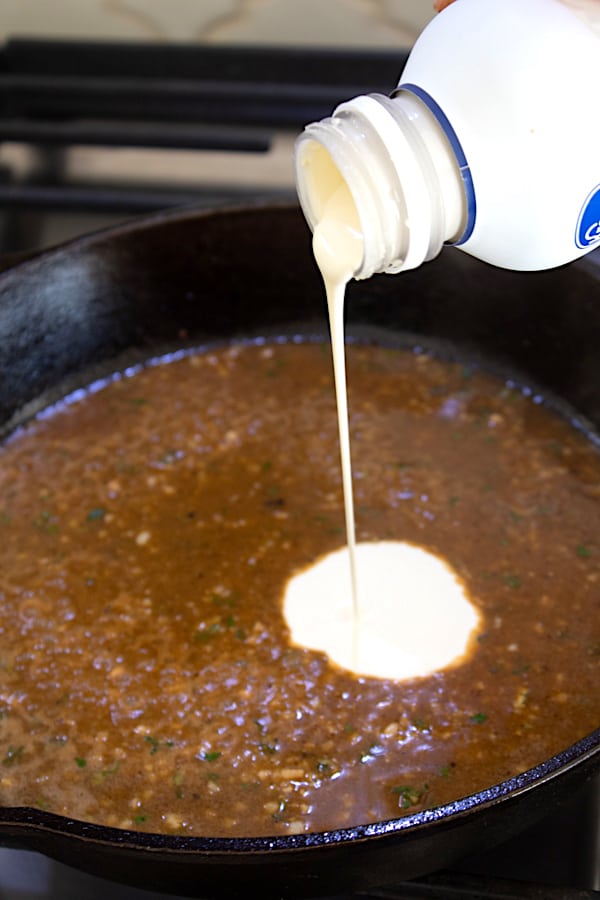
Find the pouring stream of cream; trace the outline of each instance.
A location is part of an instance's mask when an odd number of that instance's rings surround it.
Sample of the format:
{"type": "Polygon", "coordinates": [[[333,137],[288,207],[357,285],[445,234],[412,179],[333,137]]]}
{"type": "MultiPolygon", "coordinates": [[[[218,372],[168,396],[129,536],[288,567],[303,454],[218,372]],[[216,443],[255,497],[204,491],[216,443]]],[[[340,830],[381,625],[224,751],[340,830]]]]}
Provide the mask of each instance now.
{"type": "Polygon", "coordinates": [[[328,306],[337,406],[347,548],[326,556],[290,580],[284,598],[284,612],[294,643],[325,652],[334,662],[360,675],[396,679],[424,676],[460,659],[465,654],[480,617],[466,596],[462,583],[444,561],[418,547],[400,541],[361,543],[356,542],[345,357],[344,312],[346,285],[360,268],[363,255],[363,237],[354,201],[341,177],[337,186],[329,184],[328,198],[313,234],[313,252],[324,281],[328,306]]]}
{"type": "Polygon", "coordinates": [[[323,216],[313,235],[313,252],[324,281],[329,317],[337,408],[345,518],[346,536],[349,558],[353,613],[353,658],[358,657],[358,628],[359,614],[355,522],[352,475],[344,339],[344,309],[346,285],[360,265],[363,251],[363,241],[354,205],[347,190],[341,185],[329,200],[323,216]]]}

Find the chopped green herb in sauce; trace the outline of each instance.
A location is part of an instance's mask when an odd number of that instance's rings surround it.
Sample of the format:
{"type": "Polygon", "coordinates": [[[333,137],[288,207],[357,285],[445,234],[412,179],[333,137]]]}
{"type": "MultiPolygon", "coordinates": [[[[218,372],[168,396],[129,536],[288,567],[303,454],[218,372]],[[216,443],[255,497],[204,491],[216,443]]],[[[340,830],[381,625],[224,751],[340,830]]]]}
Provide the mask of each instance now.
{"type": "Polygon", "coordinates": [[[504,577],[504,582],[508,587],[512,589],[516,589],[520,588],[522,584],[522,580],[518,575],[512,574],[506,574],[504,577]]]}
{"type": "Polygon", "coordinates": [[[2,765],[6,767],[11,766],[21,759],[25,749],[26,748],[22,745],[18,746],[9,746],[9,747],[2,761],[2,765]]]}
{"type": "Polygon", "coordinates": [[[401,809],[406,810],[419,804],[429,789],[427,784],[420,788],[409,785],[399,785],[392,788],[392,793],[398,796],[398,804],[401,809]]]}
{"type": "Polygon", "coordinates": [[[106,514],[106,509],[103,507],[94,507],[88,512],[86,517],[89,522],[96,521],[100,520],[104,518],[106,514]]]}
{"type": "Polygon", "coordinates": [[[397,682],[357,676],[332,664],[325,655],[291,644],[281,608],[289,576],[345,543],[330,347],[325,343],[267,342],[217,348],[147,367],[24,427],[0,447],[0,672],[0,766],[3,805],[43,807],[81,821],[188,836],[275,835],[355,827],[450,802],[536,765],[596,728],[600,719],[600,638],[596,536],[600,532],[599,449],[561,417],[469,364],[465,368],[429,356],[351,343],[347,347],[358,540],[401,540],[418,544],[451,564],[482,617],[461,663],[423,678],[397,682]]]}
{"type": "Polygon", "coordinates": [[[470,716],[470,721],[475,724],[482,724],[488,720],[488,715],[482,712],[478,712],[470,716]]]}
{"type": "Polygon", "coordinates": [[[209,762],[213,762],[219,759],[223,754],[219,751],[205,751],[200,754],[200,759],[209,762]]]}

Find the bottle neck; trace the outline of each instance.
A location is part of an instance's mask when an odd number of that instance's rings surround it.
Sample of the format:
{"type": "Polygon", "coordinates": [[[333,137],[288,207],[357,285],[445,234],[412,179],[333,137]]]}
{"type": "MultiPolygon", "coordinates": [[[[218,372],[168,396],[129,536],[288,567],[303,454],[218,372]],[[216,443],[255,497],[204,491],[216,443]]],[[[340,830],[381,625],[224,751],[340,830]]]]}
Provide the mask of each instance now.
{"type": "Polygon", "coordinates": [[[458,165],[450,144],[434,115],[419,98],[401,90],[393,99],[382,95],[359,96],[339,106],[330,118],[309,125],[296,142],[296,178],[299,200],[310,227],[314,229],[321,219],[328,200],[338,191],[347,191],[364,242],[363,261],[353,277],[366,278],[377,272],[393,273],[417,267],[438,254],[444,242],[456,240],[463,231],[466,218],[466,197],[458,165]]]}

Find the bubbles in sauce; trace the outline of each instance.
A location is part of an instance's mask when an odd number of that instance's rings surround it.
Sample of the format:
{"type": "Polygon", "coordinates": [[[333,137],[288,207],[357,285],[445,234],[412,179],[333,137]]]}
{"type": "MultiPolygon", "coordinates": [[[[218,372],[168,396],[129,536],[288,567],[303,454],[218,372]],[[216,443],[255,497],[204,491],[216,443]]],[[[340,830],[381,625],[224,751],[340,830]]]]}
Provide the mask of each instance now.
{"type": "Polygon", "coordinates": [[[479,617],[458,579],[444,561],[418,547],[399,542],[356,544],[344,342],[344,309],[346,284],[361,267],[364,250],[361,223],[352,197],[338,170],[327,168],[321,195],[326,198],[313,237],[313,252],[325,285],[329,315],[337,408],[346,528],[347,548],[325,557],[289,581],[284,598],[284,612],[294,643],[325,652],[336,664],[362,675],[399,680],[427,675],[455,662],[465,654],[479,617]]]}

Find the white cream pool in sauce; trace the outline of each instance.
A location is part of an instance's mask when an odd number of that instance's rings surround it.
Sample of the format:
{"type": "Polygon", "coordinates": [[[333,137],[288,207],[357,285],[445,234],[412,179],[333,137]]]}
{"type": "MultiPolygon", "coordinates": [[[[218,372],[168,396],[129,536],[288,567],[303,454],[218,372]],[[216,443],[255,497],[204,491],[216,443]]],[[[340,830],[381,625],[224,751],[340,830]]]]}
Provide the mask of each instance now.
{"type": "MultiPolygon", "coordinates": [[[[371,544],[357,544],[354,507],[345,353],[344,316],[346,285],[360,267],[363,251],[361,225],[350,193],[342,179],[326,185],[328,197],[313,235],[313,252],[324,282],[329,316],[337,411],[347,544],[347,551],[326,557],[289,581],[284,600],[284,613],[294,641],[300,645],[324,651],[334,661],[357,674],[396,679],[425,676],[464,657],[480,618],[450,566],[430,553],[403,542],[390,541],[371,544]],[[427,635],[427,639],[406,641],[406,635],[427,635]]],[[[335,170],[329,169],[327,173],[335,178],[335,170]]]]}

